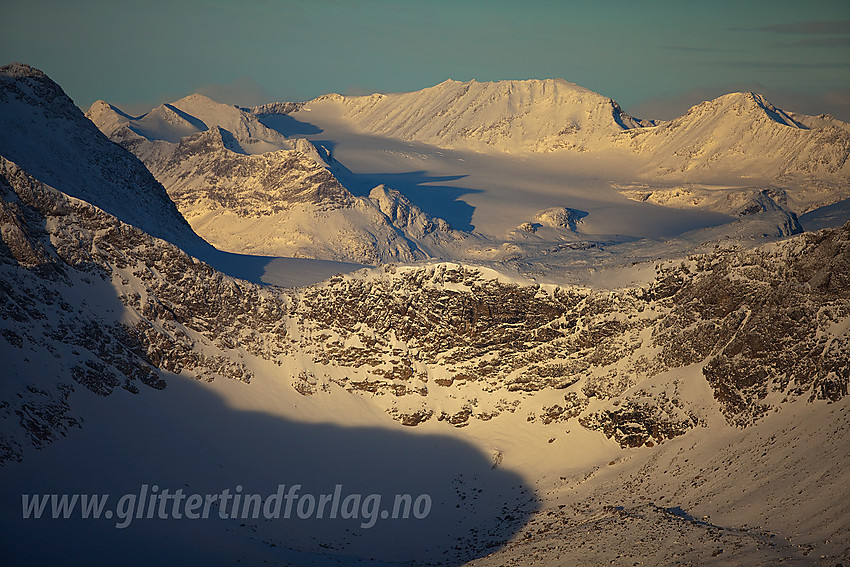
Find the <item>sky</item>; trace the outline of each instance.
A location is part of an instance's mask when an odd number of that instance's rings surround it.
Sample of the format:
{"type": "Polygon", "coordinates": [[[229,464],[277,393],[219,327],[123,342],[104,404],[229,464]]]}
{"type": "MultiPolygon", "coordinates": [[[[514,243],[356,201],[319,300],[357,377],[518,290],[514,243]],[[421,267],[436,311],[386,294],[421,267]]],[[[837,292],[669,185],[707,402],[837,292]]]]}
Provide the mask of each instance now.
{"type": "Polygon", "coordinates": [[[218,101],[246,106],[267,102],[308,100],[325,93],[361,94],[418,90],[449,79],[487,81],[505,79],[562,78],[613,98],[627,111],[641,118],[671,119],[697,103],[732,91],[754,90],[783,109],[809,114],[829,113],[850,123],[850,0],[689,1],[445,0],[394,1],[386,0],[177,0],[78,0],[74,1],[0,0],[0,65],[18,60],[44,70],[84,109],[100,98],[134,114],[198,91],[218,101]]]}

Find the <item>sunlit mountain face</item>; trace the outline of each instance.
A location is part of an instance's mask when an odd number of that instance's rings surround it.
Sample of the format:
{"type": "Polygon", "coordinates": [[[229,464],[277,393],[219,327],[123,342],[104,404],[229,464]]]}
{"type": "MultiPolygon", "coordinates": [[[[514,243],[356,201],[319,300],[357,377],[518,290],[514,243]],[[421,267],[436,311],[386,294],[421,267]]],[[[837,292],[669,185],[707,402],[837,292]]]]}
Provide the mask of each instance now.
{"type": "Polygon", "coordinates": [[[84,115],[50,77],[25,64],[0,68],[0,488],[4,556],[11,564],[400,565],[837,565],[848,560],[847,459],[850,334],[850,232],[847,123],[779,109],[757,93],[734,93],[701,103],[670,122],[631,117],[610,99],[563,80],[442,83],[418,92],[233,107],[195,93],[136,117],[100,100],[84,115]]]}

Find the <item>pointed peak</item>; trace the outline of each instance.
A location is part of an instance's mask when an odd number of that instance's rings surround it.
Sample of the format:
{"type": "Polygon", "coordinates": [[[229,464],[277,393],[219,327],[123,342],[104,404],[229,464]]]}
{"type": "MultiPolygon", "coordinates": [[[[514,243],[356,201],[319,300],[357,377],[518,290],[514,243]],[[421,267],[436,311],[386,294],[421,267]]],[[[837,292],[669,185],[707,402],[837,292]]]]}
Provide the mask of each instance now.
{"type": "Polygon", "coordinates": [[[694,115],[715,114],[723,114],[732,110],[739,115],[743,112],[750,116],[765,116],[770,120],[776,123],[792,127],[806,129],[804,125],[795,120],[785,111],[774,106],[761,94],[751,91],[729,93],[708,101],[703,102],[692,107],[681,119],[694,115]]]}
{"type": "Polygon", "coordinates": [[[134,118],[117,107],[103,100],[97,99],[99,100],[94,101],[85,114],[89,116],[106,113],[110,114],[114,114],[129,120],[133,120],[134,118]]]}
{"type": "Polygon", "coordinates": [[[111,105],[102,99],[98,99],[91,104],[89,108],[89,112],[96,110],[115,110],[115,108],[111,105]]]}

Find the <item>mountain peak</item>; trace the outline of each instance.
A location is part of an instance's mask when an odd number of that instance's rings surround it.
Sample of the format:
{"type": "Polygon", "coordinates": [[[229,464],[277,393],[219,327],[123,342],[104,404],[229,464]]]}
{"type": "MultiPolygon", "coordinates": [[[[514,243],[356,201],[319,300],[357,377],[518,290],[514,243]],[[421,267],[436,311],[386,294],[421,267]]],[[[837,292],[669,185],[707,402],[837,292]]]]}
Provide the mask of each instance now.
{"type": "MultiPolygon", "coordinates": [[[[157,237],[197,249],[203,242],[192,231],[169,198],[165,190],[135,156],[112,142],[92,123],[54,81],[41,71],[24,64],[11,64],[0,68],[0,154],[38,180],[73,197],[81,199],[157,237]]],[[[102,103],[93,107],[106,115],[112,107],[102,103]]]]}
{"type": "Polygon", "coordinates": [[[49,79],[45,73],[36,68],[26,64],[17,62],[14,62],[0,67],[0,75],[4,75],[15,78],[30,78],[49,79]]]}
{"type": "Polygon", "coordinates": [[[744,105],[750,108],[775,108],[764,96],[759,93],[752,91],[736,91],[718,97],[706,102],[711,102],[716,101],[732,105],[736,104],[740,105],[744,105]]]}
{"type": "Polygon", "coordinates": [[[192,104],[198,104],[218,106],[230,106],[216,101],[203,94],[197,92],[188,95],[170,104],[180,107],[181,105],[192,104]]]}
{"type": "Polygon", "coordinates": [[[97,123],[97,121],[92,117],[106,115],[113,115],[121,119],[130,120],[134,118],[116,107],[102,100],[99,99],[94,101],[86,113],[86,116],[90,118],[93,122],[97,123]]]}
{"type": "Polygon", "coordinates": [[[631,117],[609,98],[563,79],[534,79],[481,82],[474,80],[462,82],[449,79],[439,84],[419,91],[360,97],[325,98],[345,105],[347,116],[372,133],[459,149],[490,150],[513,152],[545,152],[564,148],[585,149],[609,144],[610,138],[628,129],[655,124],[631,117]]]}
{"type": "Polygon", "coordinates": [[[689,121],[695,118],[699,119],[709,116],[714,119],[724,116],[746,116],[750,119],[762,120],[766,118],[775,123],[804,130],[806,127],[794,119],[787,113],[771,104],[763,95],[750,91],[727,93],[726,94],[711,100],[700,103],[694,106],[683,116],[673,121],[689,121]]]}
{"type": "Polygon", "coordinates": [[[73,102],[57,83],[52,80],[42,71],[29,65],[21,63],[12,63],[0,67],[0,89],[12,92],[16,98],[23,100],[38,100],[42,104],[49,104],[68,110],[70,106],[74,106],[73,102]],[[57,99],[64,99],[59,103],[57,99]]]}

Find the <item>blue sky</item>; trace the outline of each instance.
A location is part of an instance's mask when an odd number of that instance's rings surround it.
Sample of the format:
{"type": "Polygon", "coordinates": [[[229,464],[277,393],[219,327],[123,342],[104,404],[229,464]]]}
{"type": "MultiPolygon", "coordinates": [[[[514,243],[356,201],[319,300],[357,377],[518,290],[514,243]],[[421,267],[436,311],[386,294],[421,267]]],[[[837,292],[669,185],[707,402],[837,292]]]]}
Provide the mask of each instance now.
{"type": "Polygon", "coordinates": [[[135,113],[199,90],[223,102],[248,105],[277,100],[306,100],[330,91],[353,94],[415,90],[439,83],[446,78],[488,80],[561,77],[616,99],[626,110],[645,118],[671,118],[701,100],[736,90],[758,90],[783,109],[807,113],[827,112],[850,122],[850,0],[820,1],[607,1],[577,2],[546,0],[506,1],[421,0],[417,2],[377,0],[271,0],[97,1],[3,1],[0,35],[2,62],[22,61],[45,70],[84,109],[99,97],[135,113]]]}

